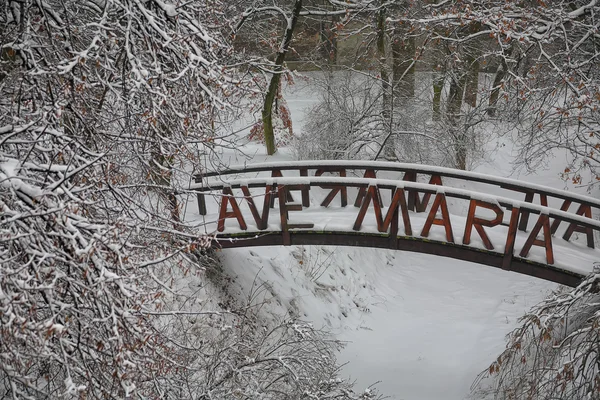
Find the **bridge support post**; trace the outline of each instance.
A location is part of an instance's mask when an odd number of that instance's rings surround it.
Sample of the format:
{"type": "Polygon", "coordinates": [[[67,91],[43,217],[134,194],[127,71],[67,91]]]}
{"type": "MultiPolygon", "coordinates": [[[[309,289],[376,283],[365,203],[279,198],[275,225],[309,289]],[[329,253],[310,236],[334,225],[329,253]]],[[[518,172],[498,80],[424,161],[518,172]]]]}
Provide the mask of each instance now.
{"type": "MultiPolygon", "coordinates": [[[[197,193],[197,201],[199,213],[201,215],[207,215],[205,196],[203,192],[199,191],[197,193]]],[[[202,183],[202,173],[201,173],[197,175],[195,177],[195,183],[202,183]]]]}
{"type": "MultiPolygon", "coordinates": [[[[393,250],[398,250],[398,242],[399,220],[399,207],[396,205],[393,209],[393,213],[392,213],[390,222],[389,243],[389,248],[393,250]]],[[[396,198],[396,192],[401,191],[402,200],[404,200],[404,191],[400,189],[396,189],[395,192],[393,189],[391,195],[392,199],[396,198]]],[[[389,213],[386,217],[386,221],[388,219],[389,213]]],[[[393,202],[389,207],[393,207],[393,202]]],[[[406,207],[405,203],[403,207],[406,207]]],[[[410,224],[408,228],[410,230],[410,224]]]]}
{"type": "Polygon", "coordinates": [[[291,245],[291,236],[289,230],[291,228],[306,228],[306,229],[314,227],[314,224],[288,224],[289,211],[302,211],[303,207],[301,204],[290,204],[286,202],[289,196],[289,190],[300,190],[307,189],[306,185],[277,185],[277,193],[279,201],[280,217],[282,231],[283,245],[287,246],[291,245]]]}

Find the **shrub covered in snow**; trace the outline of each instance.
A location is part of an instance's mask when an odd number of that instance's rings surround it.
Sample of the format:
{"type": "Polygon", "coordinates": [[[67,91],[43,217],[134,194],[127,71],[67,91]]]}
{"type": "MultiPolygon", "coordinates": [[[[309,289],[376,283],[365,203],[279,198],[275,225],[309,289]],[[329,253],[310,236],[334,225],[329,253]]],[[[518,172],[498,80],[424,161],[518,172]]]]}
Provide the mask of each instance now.
{"type": "Polygon", "coordinates": [[[573,290],[560,290],[535,307],[521,318],[521,325],[509,334],[507,348],[479,377],[474,387],[477,394],[496,399],[600,399],[600,352],[598,347],[600,343],[600,275],[594,274],[573,290]]]}

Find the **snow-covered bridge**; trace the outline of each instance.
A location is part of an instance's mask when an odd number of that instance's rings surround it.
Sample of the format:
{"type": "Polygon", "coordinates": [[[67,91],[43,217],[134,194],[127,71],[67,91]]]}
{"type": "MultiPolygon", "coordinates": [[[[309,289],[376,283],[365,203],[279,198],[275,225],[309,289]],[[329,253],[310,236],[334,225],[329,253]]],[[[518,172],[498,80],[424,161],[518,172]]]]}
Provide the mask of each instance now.
{"type": "Polygon", "coordinates": [[[289,245],[336,245],[386,248],[434,254],[501,268],[572,286],[593,270],[600,255],[594,244],[595,231],[600,231],[600,222],[593,218],[600,209],[600,201],[590,197],[511,179],[445,168],[414,164],[360,161],[301,161],[292,163],[267,163],[238,166],[199,175],[191,188],[198,193],[198,217],[206,232],[215,234],[215,246],[223,248],[254,246],[289,245]]]}

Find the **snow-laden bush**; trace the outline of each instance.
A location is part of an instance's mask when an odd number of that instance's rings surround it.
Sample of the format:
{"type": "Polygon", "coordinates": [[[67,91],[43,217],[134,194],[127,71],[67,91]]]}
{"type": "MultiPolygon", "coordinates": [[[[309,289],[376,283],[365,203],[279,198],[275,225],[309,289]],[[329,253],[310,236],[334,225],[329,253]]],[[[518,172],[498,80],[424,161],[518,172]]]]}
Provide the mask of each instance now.
{"type": "Polygon", "coordinates": [[[509,334],[506,350],[480,376],[473,387],[478,398],[528,400],[561,399],[600,399],[600,275],[594,274],[572,290],[560,290],[535,307],[521,318],[521,325],[509,334]]]}
{"type": "Polygon", "coordinates": [[[369,78],[361,77],[354,73],[341,71],[328,71],[314,81],[319,91],[320,99],[319,103],[307,112],[307,121],[301,134],[296,136],[294,147],[299,159],[329,159],[338,160],[342,159],[365,158],[367,154],[373,152],[376,136],[373,131],[379,119],[378,115],[380,111],[378,89],[369,78]]]}
{"type": "Polygon", "coordinates": [[[302,134],[295,136],[293,147],[299,159],[386,159],[390,161],[413,162],[459,168],[456,158],[457,149],[464,149],[469,167],[483,155],[485,138],[481,124],[481,109],[471,110],[462,117],[458,129],[445,117],[432,120],[432,101],[430,91],[431,73],[419,73],[418,93],[410,98],[394,98],[387,107],[383,107],[382,82],[378,76],[350,71],[327,71],[312,80],[319,91],[320,101],[308,111],[302,134]]]}
{"type": "Polygon", "coordinates": [[[210,262],[199,251],[210,244],[210,238],[195,236],[182,228],[178,231],[158,221],[138,219],[142,209],[129,204],[137,213],[127,213],[106,205],[118,205],[124,193],[117,189],[119,176],[100,160],[101,156],[81,145],[77,140],[60,129],[52,114],[45,114],[47,126],[43,128],[32,125],[6,126],[1,130],[0,157],[0,396],[18,399],[60,398],[121,399],[125,397],[177,399],[286,398],[343,399],[372,398],[372,393],[354,394],[349,383],[339,379],[335,353],[340,344],[300,320],[258,324],[253,304],[211,311],[198,304],[196,291],[184,290],[182,284],[203,271],[202,262],[210,262]]]}

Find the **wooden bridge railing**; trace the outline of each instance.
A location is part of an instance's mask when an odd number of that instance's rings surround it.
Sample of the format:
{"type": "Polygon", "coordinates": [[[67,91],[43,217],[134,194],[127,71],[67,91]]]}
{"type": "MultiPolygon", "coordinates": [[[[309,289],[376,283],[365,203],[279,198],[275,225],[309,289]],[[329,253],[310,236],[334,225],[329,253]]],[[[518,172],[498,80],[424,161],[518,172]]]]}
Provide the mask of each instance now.
{"type": "MultiPolygon", "coordinates": [[[[261,163],[257,164],[233,166],[223,170],[207,172],[196,176],[196,183],[194,187],[198,192],[198,203],[201,214],[206,213],[203,191],[209,190],[230,175],[269,172],[271,177],[283,177],[283,171],[295,171],[300,176],[321,176],[326,173],[335,173],[342,177],[347,177],[350,173],[360,171],[359,176],[366,178],[377,178],[377,172],[381,171],[403,173],[403,181],[417,182],[419,176],[428,175],[430,184],[444,185],[443,178],[451,178],[464,181],[481,183],[509,191],[524,193],[524,202],[533,203],[536,195],[541,205],[549,207],[549,200],[556,199],[562,202],[559,210],[567,212],[572,205],[578,205],[575,214],[591,218],[595,210],[600,210],[600,201],[590,197],[512,179],[442,167],[415,164],[369,161],[355,161],[337,160],[335,161],[306,161],[261,163]]],[[[432,195],[427,193],[421,199],[416,191],[408,190],[407,209],[424,213],[432,195]]],[[[347,191],[341,188],[333,191],[322,201],[321,206],[328,206],[336,195],[340,193],[342,206],[347,206],[347,191]]],[[[519,214],[518,230],[527,231],[530,212],[524,207],[519,214]]],[[[365,192],[362,188],[355,199],[354,206],[359,207],[365,192]]],[[[586,231],[588,247],[594,248],[593,235],[586,231]]],[[[556,233],[560,220],[555,220],[551,226],[551,234],[556,233]]],[[[309,207],[307,193],[303,192],[303,207],[309,207]]],[[[567,230],[563,237],[566,241],[574,232],[567,230]]]]}
{"type": "MultiPolygon", "coordinates": [[[[600,209],[600,202],[589,197],[509,179],[444,168],[395,163],[333,162],[272,163],[231,168],[225,171],[207,173],[199,177],[191,189],[197,192],[200,212],[206,214],[204,194],[217,191],[221,197],[217,227],[218,232],[225,232],[225,220],[235,219],[241,230],[246,231],[247,225],[240,207],[246,203],[258,230],[263,231],[268,228],[269,209],[278,201],[281,231],[269,233],[268,239],[253,237],[254,245],[315,243],[310,235],[323,232],[312,232],[313,223],[294,224],[289,219],[289,213],[310,207],[309,194],[311,188],[318,187],[329,190],[320,205],[327,208],[338,195],[342,208],[348,205],[348,188],[354,188],[358,191],[354,204],[359,209],[352,226],[353,231],[359,233],[368,210],[373,209],[378,235],[361,233],[360,241],[348,232],[329,232],[357,245],[428,252],[424,243],[433,225],[444,227],[447,246],[436,246],[435,253],[524,273],[570,285],[576,284],[582,276],[551,267],[554,263],[552,237],[563,222],[568,224],[562,237],[568,242],[575,232],[584,233],[588,247],[594,248],[594,231],[600,231],[600,222],[592,218],[593,209],[600,209]],[[509,191],[525,193],[524,201],[447,186],[443,182],[446,177],[490,185],[509,191]],[[455,243],[447,202],[447,198],[465,199],[469,202],[462,243],[455,243]],[[497,252],[485,230],[499,225],[509,225],[502,253],[497,252]],[[528,217],[532,215],[539,215],[518,255],[514,255],[517,230],[526,231],[528,217]],[[409,211],[426,212],[431,203],[422,231],[414,235],[409,211]],[[526,258],[534,245],[545,249],[546,263],[536,263],[526,258]],[[403,178],[397,180],[377,178],[377,171],[403,172],[403,178]],[[231,175],[246,174],[266,171],[271,176],[243,179],[228,179],[231,175]],[[249,191],[254,188],[264,188],[263,205],[256,204],[254,196],[249,191]],[[486,249],[474,249],[470,245],[474,229],[486,249]],[[482,209],[488,209],[495,217],[486,219],[476,212],[482,209]],[[389,190],[390,195],[388,208],[383,205],[382,194],[389,190]],[[548,199],[563,201],[560,207],[549,207],[548,199]],[[295,190],[301,192],[301,201],[295,204],[292,195],[295,190]],[[420,175],[428,175],[428,183],[416,182],[420,175]],[[510,212],[510,220],[505,223],[503,208],[510,212]],[[298,176],[284,176],[283,171],[295,171],[298,176]],[[537,194],[541,204],[532,203],[537,194]],[[359,170],[359,177],[347,176],[359,170]],[[241,190],[241,195],[235,196],[233,189],[241,190]],[[568,211],[572,205],[576,205],[576,211],[568,211]],[[322,176],[333,172],[336,176],[322,176]]],[[[339,242],[328,238],[322,244],[339,242]]],[[[239,239],[242,235],[224,233],[239,239]]]]}

